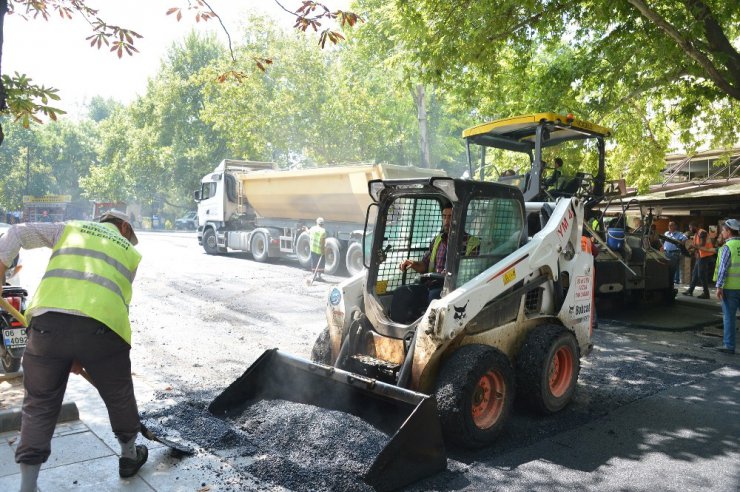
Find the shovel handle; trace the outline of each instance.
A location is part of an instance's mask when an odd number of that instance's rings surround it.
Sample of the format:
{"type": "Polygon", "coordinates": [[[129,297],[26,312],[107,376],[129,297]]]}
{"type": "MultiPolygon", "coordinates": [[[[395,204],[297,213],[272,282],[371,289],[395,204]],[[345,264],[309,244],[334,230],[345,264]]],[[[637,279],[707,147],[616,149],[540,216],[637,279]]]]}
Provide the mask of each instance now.
{"type": "Polygon", "coordinates": [[[27,321],[24,315],[18,311],[9,303],[5,297],[0,296],[0,305],[3,309],[9,313],[25,327],[29,326],[28,325],[27,321]]]}

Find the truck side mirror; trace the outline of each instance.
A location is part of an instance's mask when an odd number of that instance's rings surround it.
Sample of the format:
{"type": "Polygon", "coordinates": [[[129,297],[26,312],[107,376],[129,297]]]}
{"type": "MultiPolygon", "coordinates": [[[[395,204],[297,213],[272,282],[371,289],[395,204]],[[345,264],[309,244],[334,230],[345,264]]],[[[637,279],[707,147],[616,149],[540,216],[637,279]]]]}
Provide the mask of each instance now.
{"type": "Polygon", "coordinates": [[[196,201],[200,201],[201,199],[201,190],[197,190],[193,192],[194,200],[196,201]]]}

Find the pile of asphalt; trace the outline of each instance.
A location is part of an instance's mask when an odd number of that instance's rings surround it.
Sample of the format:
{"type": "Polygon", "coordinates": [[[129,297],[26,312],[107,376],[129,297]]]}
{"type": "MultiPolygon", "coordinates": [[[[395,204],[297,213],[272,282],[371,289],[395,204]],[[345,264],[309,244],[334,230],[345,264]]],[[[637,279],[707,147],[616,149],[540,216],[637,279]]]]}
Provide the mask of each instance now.
{"type": "Polygon", "coordinates": [[[243,473],[247,481],[252,482],[254,478],[295,491],[369,491],[374,490],[363,481],[363,477],[388,441],[389,436],[365,421],[350,414],[283,400],[260,400],[245,408],[242,413],[223,419],[210,414],[206,409],[211,399],[198,398],[206,394],[193,395],[171,407],[142,413],[145,423],[156,434],[189,442],[199,447],[198,453],[212,453],[228,460],[239,473],[243,473]]]}
{"type": "Polygon", "coordinates": [[[362,482],[362,478],[389,439],[387,435],[361,419],[352,415],[305,404],[288,402],[283,400],[264,400],[251,405],[240,416],[232,418],[232,422],[258,445],[263,454],[246,467],[246,471],[259,478],[296,491],[325,490],[373,490],[362,482]]]}

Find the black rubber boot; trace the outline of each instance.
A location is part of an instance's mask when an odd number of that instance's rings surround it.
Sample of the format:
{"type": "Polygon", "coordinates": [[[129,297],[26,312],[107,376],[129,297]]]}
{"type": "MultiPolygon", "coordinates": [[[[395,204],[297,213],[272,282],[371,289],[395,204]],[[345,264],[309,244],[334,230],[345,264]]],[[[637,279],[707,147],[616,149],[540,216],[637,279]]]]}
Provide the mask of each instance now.
{"type": "Polygon", "coordinates": [[[121,478],[126,478],[134,476],[148,459],[148,449],[143,445],[136,445],[136,459],[120,457],[119,459],[119,474],[121,478]]]}

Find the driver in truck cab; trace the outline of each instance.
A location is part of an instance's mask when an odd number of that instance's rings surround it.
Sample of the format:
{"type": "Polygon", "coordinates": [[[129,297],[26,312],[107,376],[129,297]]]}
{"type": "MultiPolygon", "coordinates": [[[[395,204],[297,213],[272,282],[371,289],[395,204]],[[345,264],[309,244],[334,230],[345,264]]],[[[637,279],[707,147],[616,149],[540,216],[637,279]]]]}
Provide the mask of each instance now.
{"type": "MultiPolygon", "coordinates": [[[[441,232],[437,234],[431,242],[428,250],[420,260],[404,259],[399,266],[400,270],[405,272],[409,267],[419,273],[446,273],[446,258],[448,246],[447,241],[451,225],[453,209],[451,204],[445,204],[441,212],[442,224],[442,228],[441,232]]],[[[480,243],[480,239],[465,232],[463,238],[463,242],[467,256],[478,254],[480,243]]],[[[442,286],[435,285],[430,287],[429,300],[440,298],[442,286]]]]}

